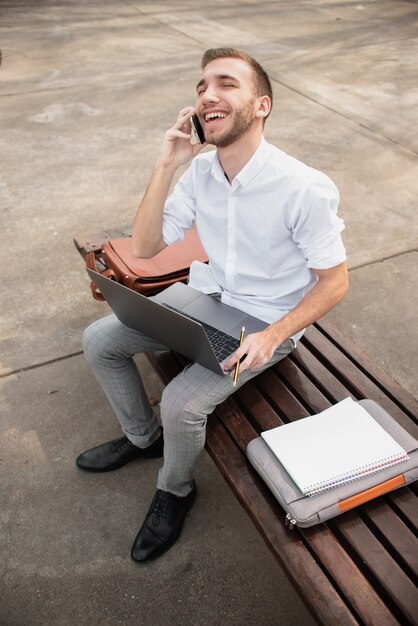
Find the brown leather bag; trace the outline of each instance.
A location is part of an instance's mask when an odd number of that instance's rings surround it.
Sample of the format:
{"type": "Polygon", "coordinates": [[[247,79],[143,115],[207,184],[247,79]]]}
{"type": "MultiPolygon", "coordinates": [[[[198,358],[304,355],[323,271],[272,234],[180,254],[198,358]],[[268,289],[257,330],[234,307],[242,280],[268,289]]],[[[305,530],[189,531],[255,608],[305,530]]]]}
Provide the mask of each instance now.
{"type": "MultiPolygon", "coordinates": [[[[196,229],[194,228],[187,232],[183,241],[177,242],[167,247],[152,258],[146,259],[135,257],[132,252],[131,237],[111,239],[102,244],[99,250],[87,252],[86,260],[86,266],[91,269],[147,296],[155,294],[176,282],[187,282],[191,263],[195,260],[207,262],[207,257],[198,237],[196,229]]],[[[90,285],[94,299],[104,300],[103,296],[93,282],[90,285]]]]}

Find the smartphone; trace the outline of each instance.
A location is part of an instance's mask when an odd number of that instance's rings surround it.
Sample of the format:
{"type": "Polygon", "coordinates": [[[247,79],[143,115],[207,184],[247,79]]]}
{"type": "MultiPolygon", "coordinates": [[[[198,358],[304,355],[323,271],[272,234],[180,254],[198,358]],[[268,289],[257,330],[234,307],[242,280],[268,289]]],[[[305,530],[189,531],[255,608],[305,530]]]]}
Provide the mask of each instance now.
{"type": "Polygon", "coordinates": [[[191,137],[190,144],[195,145],[198,143],[202,144],[205,143],[205,139],[203,130],[197,115],[193,115],[190,120],[191,126],[191,137]]]}

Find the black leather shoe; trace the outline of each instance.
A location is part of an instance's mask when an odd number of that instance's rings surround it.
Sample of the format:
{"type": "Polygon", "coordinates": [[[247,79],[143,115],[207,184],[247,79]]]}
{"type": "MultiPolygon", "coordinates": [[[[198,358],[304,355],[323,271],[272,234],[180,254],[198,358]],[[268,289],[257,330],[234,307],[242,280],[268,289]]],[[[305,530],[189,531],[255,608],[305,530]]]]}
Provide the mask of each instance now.
{"type": "Polygon", "coordinates": [[[115,470],[136,459],[143,458],[155,458],[163,456],[163,434],[150,446],[146,448],[140,448],[134,445],[126,436],[111,441],[89,450],[83,453],[76,459],[76,463],[79,468],[86,471],[95,472],[103,472],[115,470]]]}
{"type": "Polygon", "coordinates": [[[134,542],[131,552],[131,558],[135,561],[140,562],[144,562],[152,560],[158,557],[168,550],[177,540],[181,532],[186,515],[193,505],[196,497],[196,486],[193,481],[193,487],[190,493],[184,497],[179,497],[171,493],[161,490],[157,490],[144,522],[134,542]]]}

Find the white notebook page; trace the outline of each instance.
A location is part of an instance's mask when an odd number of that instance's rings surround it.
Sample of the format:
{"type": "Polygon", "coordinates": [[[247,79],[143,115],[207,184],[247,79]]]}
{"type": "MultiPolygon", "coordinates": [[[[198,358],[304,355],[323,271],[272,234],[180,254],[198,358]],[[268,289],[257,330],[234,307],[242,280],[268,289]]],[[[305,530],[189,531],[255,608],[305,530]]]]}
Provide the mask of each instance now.
{"type": "Polygon", "coordinates": [[[405,451],[373,418],[365,409],[350,398],[346,399],[318,414],[263,432],[262,436],[299,488],[304,494],[315,493],[326,488],[330,488],[375,472],[408,458],[405,451]]]}

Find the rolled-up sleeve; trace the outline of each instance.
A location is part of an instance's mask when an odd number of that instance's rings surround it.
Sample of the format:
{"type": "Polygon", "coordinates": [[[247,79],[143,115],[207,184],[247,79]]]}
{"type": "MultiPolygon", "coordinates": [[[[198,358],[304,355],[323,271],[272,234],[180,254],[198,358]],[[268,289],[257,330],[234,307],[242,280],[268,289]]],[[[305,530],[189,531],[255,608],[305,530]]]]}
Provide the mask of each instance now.
{"type": "Polygon", "coordinates": [[[340,234],[345,227],[343,220],[337,214],[339,202],[339,193],[337,188],[327,176],[323,175],[308,184],[300,194],[291,214],[290,223],[293,239],[307,260],[307,266],[313,269],[328,269],[346,261],[346,251],[340,234]]]}
{"type": "Polygon", "coordinates": [[[168,246],[177,241],[183,240],[186,232],[193,226],[195,220],[196,206],[194,191],[192,165],[181,177],[177,183],[172,193],[166,201],[163,213],[163,239],[168,246]]]}

